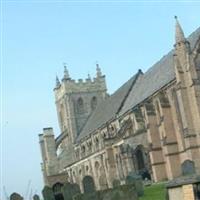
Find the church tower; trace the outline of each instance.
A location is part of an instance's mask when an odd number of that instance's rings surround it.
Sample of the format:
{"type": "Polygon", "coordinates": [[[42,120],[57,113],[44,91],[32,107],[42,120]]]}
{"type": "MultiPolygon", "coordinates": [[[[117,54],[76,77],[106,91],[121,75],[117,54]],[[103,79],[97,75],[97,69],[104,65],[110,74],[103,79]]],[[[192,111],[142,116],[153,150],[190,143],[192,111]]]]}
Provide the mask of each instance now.
{"type": "Polygon", "coordinates": [[[177,18],[176,16],[176,31],[175,40],[176,42],[174,46],[175,48],[174,60],[176,76],[176,92],[180,114],[181,122],[181,126],[183,138],[183,152],[181,155],[182,165],[183,167],[185,161],[192,163],[194,160],[193,166],[195,171],[199,174],[200,164],[200,147],[199,149],[200,141],[200,135],[199,137],[200,129],[200,77],[198,76],[199,66],[196,65],[195,60],[195,55],[199,54],[196,50],[191,48],[190,44],[186,38],[177,18]]]}
{"type": "Polygon", "coordinates": [[[86,80],[79,79],[77,82],[71,78],[68,71],[66,66],[64,66],[64,75],[61,81],[56,76],[56,86],[54,89],[55,96],[55,100],[57,112],[59,125],[62,134],[67,136],[66,142],[69,144],[73,144],[76,138],[80,133],[87,120],[99,102],[106,98],[107,94],[107,90],[106,86],[105,77],[101,72],[101,70],[98,64],[96,64],[96,77],[92,80],[89,74],[86,80]]]}

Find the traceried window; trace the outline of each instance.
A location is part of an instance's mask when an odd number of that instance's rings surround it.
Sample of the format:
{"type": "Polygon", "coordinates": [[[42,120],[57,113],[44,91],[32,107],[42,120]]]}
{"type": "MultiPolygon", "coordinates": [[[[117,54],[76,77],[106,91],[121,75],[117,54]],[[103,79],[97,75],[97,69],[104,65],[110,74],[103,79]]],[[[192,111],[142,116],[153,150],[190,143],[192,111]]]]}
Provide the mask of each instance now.
{"type": "Polygon", "coordinates": [[[91,107],[93,111],[96,107],[97,105],[97,98],[94,96],[91,101],[91,107]]]}
{"type": "Polygon", "coordinates": [[[84,102],[82,98],[80,97],[77,101],[77,112],[81,114],[82,113],[84,113],[84,102]]]}

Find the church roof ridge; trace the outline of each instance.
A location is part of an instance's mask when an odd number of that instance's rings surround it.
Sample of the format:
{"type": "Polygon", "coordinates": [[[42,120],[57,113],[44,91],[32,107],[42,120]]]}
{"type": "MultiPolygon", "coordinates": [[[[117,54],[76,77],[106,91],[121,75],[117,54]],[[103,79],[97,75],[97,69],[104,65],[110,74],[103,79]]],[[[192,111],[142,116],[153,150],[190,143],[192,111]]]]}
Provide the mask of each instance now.
{"type": "MultiPolygon", "coordinates": [[[[119,114],[120,115],[122,115],[126,113],[126,112],[140,103],[160,89],[175,79],[175,73],[173,56],[174,54],[174,50],[171,50],[157,62],[145,72],[141,80],[134,85],[131,92],[119,114]]],[[[197,29],[192,34],[191,33],[187,39],[190,44],[191,49],[192,51],[195,47],[196,42],[197,42],[200,37],[200,27],[197,29]]]]}
{"type": "MultiPolygon", "coordinates": [[[[175,79],[175,72],[174,68],[173,59],[174,50],[170,50],[169,53],[164,56],[143,74],[141,71],[142,78],[137,81],[131,86],[130,82],[133,83],[136,78],[136,74],[124,84],[115,92],[107,99],[102,102],[96,109],[89,118],[86,124],[83,128],[80,134],[77,138],[77,143],[83,138],[87,136],[93,132],[104,124],[109,121],[118,114],[119,116],[123,114],[143,101],[157,91],[175,79]],[[119,92],[123,94],[123,98],[121,97],[119,102],[116,100],[119,97],[115,97],[119,92]],[[115,99],[117,102],[117,108],[116,110],[115,103],[115,99]],[[109,110],[109,106],[114,109],[109,110]],[[125,85],[130,85],[126,88],[125,85]],[[123,90],[127,90],[124,93],[123,90]]],[[[200,36],[200,27],[190,35],[187,39],[189,41],[192,51],[194,48],[196,43],[200,36]]]]}

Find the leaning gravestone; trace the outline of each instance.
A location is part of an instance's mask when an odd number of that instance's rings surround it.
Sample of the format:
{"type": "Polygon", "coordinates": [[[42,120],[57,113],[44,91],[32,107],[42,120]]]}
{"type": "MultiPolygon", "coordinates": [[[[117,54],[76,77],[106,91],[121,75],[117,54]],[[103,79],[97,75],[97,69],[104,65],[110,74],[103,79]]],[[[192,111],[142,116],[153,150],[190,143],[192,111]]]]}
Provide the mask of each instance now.
{"type": "Polygon", "coordinates": [[[33,200],[40,200],[40,199],[39,195],[35,194],[33,197],[33,200]]]}
{"type": "Polygon", "coordinates": [[[12,193],[10,196],[10,200],[23,200],[23,198],[20,194],[16,193],[12,193]]]}
{"type": "Polygon", "coordinates": [[[44,200],[55,200],[55,198],[53,192],[51,188],[47,186],[46,185],[42,191],[43,197],[44,200]]]}
{"type": "Polygon", "coordinates": [[[142,178],[141,176],[133,173],[129,174],[126,178],[126,184],[129,185],[134,185],[135,188],[137,192],[138,196],[143,196],[144,192],[144,190],[142,178]]]}
{"type": "Polygon", "coordinates": [[[80,194],[80,189],[78,185],[78,184],[65,183],[61,190],[62,190],[62,193],[64,197],[64,200],[72,200],[74,196],[77,196],[75,195],[80,194]]]}

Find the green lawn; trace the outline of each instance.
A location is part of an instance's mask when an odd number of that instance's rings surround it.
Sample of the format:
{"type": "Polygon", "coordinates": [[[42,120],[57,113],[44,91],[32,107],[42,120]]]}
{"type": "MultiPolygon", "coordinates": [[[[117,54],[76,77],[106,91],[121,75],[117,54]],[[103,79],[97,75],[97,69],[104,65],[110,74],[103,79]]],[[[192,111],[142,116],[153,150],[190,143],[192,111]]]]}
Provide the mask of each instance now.
{"type": "Polygon", "coordinates": [[[154,184],[150,186],[145,187],[144,192],[144,196],[140,197],[139,200],[164,200],[166,199],[166,195],[165,184],[161,183],[163,184],[154,184]]]}

